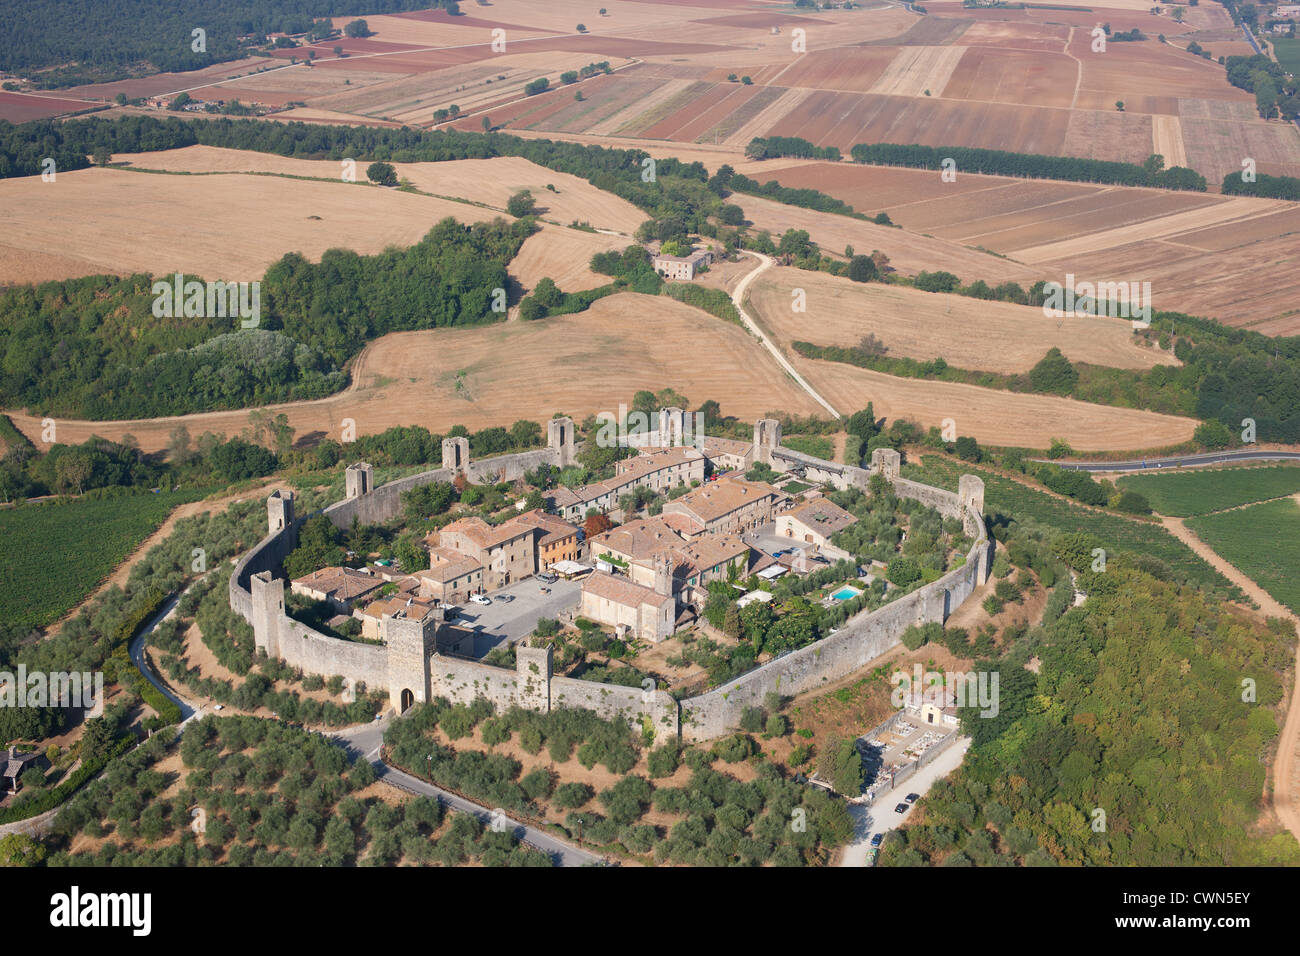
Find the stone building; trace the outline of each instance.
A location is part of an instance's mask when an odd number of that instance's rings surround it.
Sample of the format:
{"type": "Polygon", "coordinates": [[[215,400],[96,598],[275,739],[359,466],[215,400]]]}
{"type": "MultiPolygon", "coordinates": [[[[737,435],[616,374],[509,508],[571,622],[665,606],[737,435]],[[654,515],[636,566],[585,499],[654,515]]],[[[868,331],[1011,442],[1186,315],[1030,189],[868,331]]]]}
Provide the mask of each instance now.
{"type": "Polygon", "coordinates": [[[764,482],[752,482],[736,476],[709,483],[664,504],[664,515],[675,514],[684,515],[699,524],[705,531],[713,533],[725,532],[742,534],[771,521],[776,505],[787,497],[764,482]]]}

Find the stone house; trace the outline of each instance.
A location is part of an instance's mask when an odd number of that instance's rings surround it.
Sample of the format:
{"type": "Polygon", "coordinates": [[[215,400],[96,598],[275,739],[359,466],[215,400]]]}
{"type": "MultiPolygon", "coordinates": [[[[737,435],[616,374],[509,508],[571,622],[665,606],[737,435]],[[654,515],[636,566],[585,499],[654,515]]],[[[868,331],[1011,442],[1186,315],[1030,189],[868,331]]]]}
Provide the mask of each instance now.
{"type": "Polygon", "coordinates": [[[682,514],[695,521],[707,532],[742,534],[771,521],[777,504],[786,499],[785,495],[763,482],[753,482],[737,477],[718,479],[664,504],[664,514],[682,514]]]}
{"type": "Polygon", "coordinates": [[[788,510],[777,513],[775,521],[776,535],[791,538],[822,548],[826,547],[834,534],[854,524],[857,520],[854,515],[823,497],[817,497],[801,502],[788,510]]]}
{"type": "Polygon", "coordinates": [[[326,601],[340,614],[350,614],[355,603],[370,597],[387,583],[384,579],[367,571],[335,566],[323,568],[292,581],[291,592],[318,601],[326,601]]]}

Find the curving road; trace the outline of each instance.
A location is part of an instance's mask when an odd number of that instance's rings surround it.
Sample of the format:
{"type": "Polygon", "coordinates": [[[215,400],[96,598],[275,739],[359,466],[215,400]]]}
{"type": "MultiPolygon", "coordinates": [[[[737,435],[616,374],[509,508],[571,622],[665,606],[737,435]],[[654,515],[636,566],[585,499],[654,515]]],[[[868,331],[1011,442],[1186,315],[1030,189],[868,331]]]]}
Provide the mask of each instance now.
{"type": "Polygon", "coordinates": [[[1300,452],[1259,450],[1254,451],[1213,452],[1188,455],[1125,461],[1077,462],[1054,461],[1050,459],[1029,459],[1034,462],[1056,464],[1063,469],[1096,472],[1114,472],[1152,470],[1175,467],[1192,467],[1240,461],[1300,460],[1300,452]]]}
{"type": "MultiPolygon", "coordinates": [[[[383,734],[390,720],[379,721],[327,734],[356,758],[369,760],[379,779],[406,792],[435,798],[454,810],[474,816],[490,825],[496,812],[452,792],[445,790],[389,765],[383,760],[381,750],[383,734]]],[[[571,867],[604,864],[602,858],[558,838],[547,832],[507,817],[513,835],[523,843],[549,856],[556,865],[571,867]]]]}
{"type": "Polygon", "coordinates": [[[731,297],[747,329],[754,335],[798,385],[835,418],[840,420],[841,414],[827,401],[797,372],[779,349],[768,339],[742,305],[745,292],[754,278],[774,265],[774,260],[763,254],[748,250],[742,250],[742,254],[752,256],[760,260],[759,265],[741,279],[731,297]]]}

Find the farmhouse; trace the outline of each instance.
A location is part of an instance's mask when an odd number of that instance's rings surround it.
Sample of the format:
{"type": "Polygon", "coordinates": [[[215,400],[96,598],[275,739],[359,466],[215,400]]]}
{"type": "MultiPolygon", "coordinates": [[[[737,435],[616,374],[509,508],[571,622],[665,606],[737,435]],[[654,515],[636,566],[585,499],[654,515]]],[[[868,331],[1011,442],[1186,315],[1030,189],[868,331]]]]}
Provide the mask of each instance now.
{"type": "Polygon", "coordinates": [[[803,502],[776,515],[776,533],[781,536],[792,538],[821,547],[827,546],[831,536],[856,522],[856,517],[823,497],[818,497],[803,502]]]}
{"type": "Polygon", "coordinates": [[[701,266],[705,266],[713,262],[714,258],[713,253],[709,250],[696,250],[686,257],[658,254],[652,257],[652,267],[664,278],[684,280],[688,281],[693,279],[701,266]]]}
{"type": "Polygon", "coordinates": [[[46,758],[39,752],[19,752],[15,746],[9,746],[7,757],[4,761],[3,772],[0,776],[0,793],[6,792],[17,793],[21,788],[21,777],[23,773],[30,769],[43,767],[48,765],[46,758]]]}
{"type": "Polygon", "coordinates": [[[382,579],[365,571],[336,566],[323,568],[292,581],[291,592],[317,601],[327,601],[341,614],[349,614],[354,603],[372,595],[387,583],[382,579]]]}
{"type": "Polygon", "coordinates": [[[773,511],[777,503],[786,497],[768,484],[733,477],[722,479],[691,491],[664,505],[664,515],[680,514],[692,519],[709,532],[743,533],[772,520],[773,511]]]}

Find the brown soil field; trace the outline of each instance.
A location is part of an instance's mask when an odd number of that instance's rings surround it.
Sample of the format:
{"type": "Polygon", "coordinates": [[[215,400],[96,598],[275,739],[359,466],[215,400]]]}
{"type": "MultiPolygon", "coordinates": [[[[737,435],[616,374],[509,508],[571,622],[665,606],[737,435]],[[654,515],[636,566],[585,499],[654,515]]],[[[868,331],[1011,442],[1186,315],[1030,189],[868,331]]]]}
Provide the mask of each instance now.
{"type": "MultiPolygon", "coordinates": [[[[87,262],[77,275],[140,272],[158,275],[176,272],[225,281],[253,281],[286,253],[296,251],[315,261],[326,250],[344,245],[362,254],[375,254],[390,244],[410,245],[420,240],[436,222],[450,215],[465,223],[492,219],[496,211],[415,194],[358,184],[301,181],[272,176],[235,174],[204,176],[200,183],[192,176],[138,173],[114,169],[95,168],[60,174],[53,185],[34,177],[0,180],[0,231],[11,246],[87,262]],[[134,222],[129,241],[123,241],[120,225],[122,209],[133,209],[134,222]]],[[[0,283],[21,280],[22,261],[0,263],[0,283]]]]}
{"type": "Polygon", "coordinates": [[[1278,175],[1300,176],[1300,133],[1295,126],[1275,121],[1236,122],[1229,120],[1183,118],[1181,122],[1189,163],[1212,182],[1221,182],[1224,174],[1241,171],[1243,157],[1255,158],[1258,171],[1278,175]]]}
{"type": "Polygon", "coordinates": [[[1077,109],[1068,112],[1069,120],[1065,139],[1059,153],[1085,158],[1141,163],[1150,155],[1153,141],[1153,115],[1139,112],[1117,112],[1111,103],[1108,111],[1077,109]]]}
{"type": "Polygon", "coordinates": [[[527,239],[510,265],[509,273],[519,281],[525,289],[531,291],[542,277],[550,277],[565,293],[595,288],[608,284],[611,278],[594,272],[588,266],[592,256],[599,252],[624,249],[631,241],[620,237],[548,225],[544,225],[540,231],[527,239]]]}
{"type": "Polygon", "coordinates": [[[906,46],[899,48],[897,55],[880,76],[870,91],[880,95],[903,96],[922,96],[926,90],[939,91],[945,87],[957,66],[967,51],[960,47],[928,46],[906,46]]]}
{"type": "Polygon", "coordinates": [[[946,85],[934,89],[934,94],[944,97],[1052,107],[1067,107],[1071,105],[1078,72],[1077,64],[1059,51],[1037,50],[1005,49],[988,46],[968,47],[946,85]]]}
{"type": "Polygon", "coordinates": [[[1061,52],[1069,35],[1069,26],[1057,25],[1041,25],[1029,23],[999,23],[983,21],[972,22],[955,42],[960,45],[1001,47],[1005,49],[1061,52]]]}
{"type": "Polygon", "coordinates": [[[960,384],[901,378],[833,362],[811,361],[792,356],[793,365],[838,409],[859,409],[871,402],[878,417],[912,419],[924,428],[941,426],[943,419],[953,418],[959,435],[971,435],[983,444],[1046,447],[1053,438],[1062,438],[1079,451],[1096,451],[1161,447],[1189,440],[1198,421],[1143,411],[1095,405],[1063,398],[1013,393],[960,384]]]}
{"type": "MultiPolygon", "coordinates": [[[[352,388],[324,400],[268,406],[274,415],[285,411],[300,443],[340,434],[344,417],[354,419],[358,434],[378,433],[394,425],[420,424],[439,432],[459,423],[473,429],[562,413],[581,418],[629,400],[634,391],[672,386],[696,404],[715,399],[725,414],[750,420],[778,410],[800,415],[824,414],[818,405],[782,373],[761,346],[741,328],[667,298],[621,293],[597,301],[588,312],[531,322],[510,322],[484,327],[393,333],[371,343],[354,362],[352,388]],[[701,362],[700,356],[729,356],[727,362],[701,362]],[[516,356],[518,361],[502,363],[502,355],[516,356]]],[[[183,423],[195,437],[207,431],[236,436],[249,422],[246,410],[132,421],[59,421],[60,438],[74,444],[95,435],[116,439],[129,432],[148,453],[165,448],[170,430],[183,423]]],[[[40,435],[40,418],[9,411],[16,426],[34,439],[40,435]]]]}
{"type": "Polygon", "coordinates": [[[889,256],[891,267],[910,275],[923,270],[945,270],[957,273],[965,282],[980,278],[992,284],[1004,281],[1033,282],[1039,270],[946,240],[916,234],[847,217],[786,205],[758,197],[737,194],[732,197],[744,210],[757,229],[765,229],[778,236],[790,228],[806,230],[827,254],[839,255],[848,244],[864,255],[878,248],[889,256]]]}
{"type": "Polygon", "coordinates": [[[800,57],[781,74],[780,81],[782,86],[861,92],[868,92],[898,55],[898,51],[889,47],[848,47],[812,52],[800,57]]]}
{"type": "MultiPolygon", "coordinates": [[[[1104,54],[1091,52],[1092,39],[1088,30],[1075,30],[1068,51],[1080,59],[1083,68],[1079,106],[1084,108],[1113,109],[1115,99],[1124,99],[1127,109],[1142,112],[1177,113],[1177,103],[1168,109],[1162,98],[1173,97],[1205,97],[1224,100],[1250,100],[1250,94],[1231,86],[1225,81],[1222,66],[1187,54],[1184,50],[1152,40],[1136,42],[1107,42],[1104,54]],[[1094,104],[1084,102],[1084,93],[1095,94],[1100,100],[1094,104]]],[[[1148,22],[1142,29],[1150,35],[1157,24],[1148,22]]]]}
{"type": "Polygon", "coordinates": [[[81,100],[5,91],[0,93],[0,121],[7,121],[16,124],[91,108],[100,104],[81,100]]]}
{"type": "Polygon", "coordinates": [[[758,319],[788,355],[795,354],[791,342],[801,340],[820,345],[854,346],[866,334],[873,334],[887,346],[889,355],[925,360],[941,357],[956,367],[1007,373],[1027,372],[1051,347],[1059,347],[1069,359],[1118,368],[1146,369],[1159,364],[1181,365],[1173,356],[1138,344],[1127,321],[1089,317],[1049,320],[1039,308],[939,294],[877,283],[858,284],[844,278],[792,269],[773,269],[754,282],[749,295],[758,319]],[[805,290],[807,312],[795,313],[792,308],[792,289],[805,290]]]}

